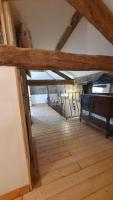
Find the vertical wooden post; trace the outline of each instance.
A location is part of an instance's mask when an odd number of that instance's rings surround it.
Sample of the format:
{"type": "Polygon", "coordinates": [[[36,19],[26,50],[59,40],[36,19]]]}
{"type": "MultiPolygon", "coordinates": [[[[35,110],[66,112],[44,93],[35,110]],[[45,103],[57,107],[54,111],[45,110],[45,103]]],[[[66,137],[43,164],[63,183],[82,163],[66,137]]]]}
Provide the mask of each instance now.
{"type": "Polygon", "coordinates": [[[5,30],[7,37],[7,44],[12,46],[16,46],[16,41],[14,32],[14,28],[11,14],[10,7],[10,2],[9,2],[6,0],[5,0],[1,2],[2,6],[3,17],[4,21],[3,19],[4,23],[5,30]]]}
{"type": "Polygon", "coordinates": [[[8,44],[7,36],[6,31],[5,18],[4,20],[3,6],[1,0],[0,1],[0,12],[1,24],[2,34],[3,40],[3,44],[6,45],[8,44]]]}
{"type": "MultiPolygon", "coordinates": [[[[10,6],[10,2],[6,1],[8,0],[1,1],[3,0],[0,0],[1,17],[2,29],[3,39],[3,43],[7,45],[14,46],[16,46],[16,39],[14,29],[13,22],[11,14],[10,6]]],[[[21,117],[23,130],[24,142],[25,149],[26,155],[27,165],[28,169],[29,181],[31,189],[32,189],[32,184],[31,171],[31,167],[29,159],[29,154],[27,146],[28,146],[25,133],[25,128],[24,124],[25,122],[24,117],[25,119],[25,112],[24,114],[25,109],[25,106],[23,105],[22,96],[22,89],[21,80],[20,71],[16,69],[15,70],[15,75],[16,77],[18,90],[19,102],[21,113],[21,117]],[[22,108],[23,107],[24,107],[24,109],[22,108]]],[[[29,126],[32,126],[30,124],[29,122],[29,126]]],[[[31,127],[29,128],[31,131],[31,127]]],[[[27,105],[29,105],[28,103],[27,105]]]]}
{"type": "Polygon", "coordinates": [[[31,125],[31,121],[30,108],[29,99],[28,88],[26,75],[25,71],[22,70],[21,73],[23,83],[22,84],[24,103],[25,112],[26,118],[26,123],[27,127],[28,131],[27,129],[29,140],[30,154],[32,160],[33,158],[33,147],[32,136],[31,125]]]}

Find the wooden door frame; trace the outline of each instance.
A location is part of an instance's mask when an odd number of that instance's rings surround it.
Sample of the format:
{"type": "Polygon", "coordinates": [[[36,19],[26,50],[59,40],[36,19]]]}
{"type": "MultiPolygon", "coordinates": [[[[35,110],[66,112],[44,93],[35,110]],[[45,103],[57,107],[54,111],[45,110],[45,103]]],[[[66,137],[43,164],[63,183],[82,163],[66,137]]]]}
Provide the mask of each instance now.
{"type": "MultiPolygon", "coordinates": [[[[0,65],[4,65],[9,66],[9,68],[13,65],[24,69],[25,70],[31,70],[29,69],[36,70],[73,70],[77,71],[82,70],[82,71],[91,70],[102,70],[113,71],[113,57],[109,56],[95,56],[81,55],[66,53],[61,52],[47,51],[35,49],[29,49],[31,48],[26,49],[22,48],[6,47],[1,47],[0,53],[0,57],[2,56],[2,59],[0,58],[0,65]],[[7,52],[7,56],[6,58],[6,54],[7,52]]],[[[12,46],[12,45],[15,46],[15,44],[13,32],[13,26],[11,22],[11,18],[8,7],[5,5],[7,9],[7,12],[9,21],[10,22],[8,27],[6,27],[4,12],[2,12],[2,27],[4,40],[4,44],[12,46]],[[11,41],[7,40],[7,28],[9,29],[8,33],[9,32],[11,41]]],[[[29,157],[27,150],[27,145],[25,137],[25,127],[23,123],[24,114],[22,110],[22,103],[20,98],[19,100],[20,104],[21,116],[21,121],[23,129],[24,140],[24,144],[26,153],[26,158],[28,166],[28,170],[29,178],[31,186],[32,188],[32,185],[30,173],[30,166],[28,161],[29,157]]],[[[21,97],[20,79],[19,75],[16,75],[17,79],[18,91],[18,93],[21,97]]],[[[0,0],[2,6],[2,3],[7,3],[4,1],[0,0]]],[[[17,72],[17,68],[16,70],[16,74],[17,72]]]]}
{"type": "MultiPolygon", "coordinates": [[[[3,44],[4,45],[16,46],[16,41],[15,37],[13,21],[11,15],[10,6],[10,2],[6,1],[4,1],[0,0],[1,16],[1,26],[2,30],[3,44]]],[[[18,70],[15,66],[15,74],[17,87],[18,99],[21,118],[21,124],[23,136],[24,146],[26,159],[27,169],[29,181],[30,189],[32,189],[33,185],[32,181],[31,168],[31,163],[29,161],[29,153],[27,147],[26,133],[25,118],[25,114],[23,109],[24,103],[23,105],[22,95],[21,78],[20,74],[20,70],[18,70]]],[[[29,123],[28,121],[30,133],[30,143],[32,142],[31,137],[32,137],[30,121],[29,123]]]]}

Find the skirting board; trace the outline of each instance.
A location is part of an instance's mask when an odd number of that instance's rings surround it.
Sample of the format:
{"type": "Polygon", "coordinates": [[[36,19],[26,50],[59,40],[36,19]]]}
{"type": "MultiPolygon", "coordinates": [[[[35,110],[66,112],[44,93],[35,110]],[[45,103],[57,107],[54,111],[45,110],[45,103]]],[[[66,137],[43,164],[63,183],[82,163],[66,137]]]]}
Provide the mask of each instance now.
{"type": "Polygon", "coordinates": [[[20,188],[8,193],[1,196],[0,195],[0,200],[11,200],[19,197],[29,192],[30,192],[30,186],[28,185],[26,186],[25,186],[21,188],[20,188]]]}

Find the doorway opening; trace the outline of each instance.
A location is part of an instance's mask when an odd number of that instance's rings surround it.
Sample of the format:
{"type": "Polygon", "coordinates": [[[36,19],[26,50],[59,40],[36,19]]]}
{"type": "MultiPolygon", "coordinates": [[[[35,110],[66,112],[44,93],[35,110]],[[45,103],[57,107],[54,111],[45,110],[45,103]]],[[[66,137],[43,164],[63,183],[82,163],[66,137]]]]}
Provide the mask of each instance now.
{"type": "MultiPolygon", "coordinates": [[[[106,132],[106,120],[105,116],[101,116],[101,113],[90,112],[90,116],[89,115],[88,106],[86,100],[85,104],[81,104],[81,96],[85,97],[93,95],[93,88],[95,85],[95,81],[97,82],[101,78],[102,74],[96,72],[93,75],[93,81],[91,76],[83,76],[79,77],[78,81],[71,85],[50,85],[50,81],[45,78],[48,82],[48,85],[40,85],[40,79],[44,80],[45,73],[48,77],[48,71],[38,72],[40,71],[34,72],[31,71],[31,78],[28,78],[27,83],[28,83],[29,99],[30,108],[32,125],[31,127],[32,131],[32,136],[34,159],[35,162],[34,167],[35,171],[34,175],[35,181],[35,186],[43,187],[44,185],[51,184],[55,182],[71,175],[81,170],[83,160],[88,157],[92,156],[99,152],[104,151],[100,147],[100,142],[105,143],[106,139],[102,142],[101,140],[103,136],[102,132],[106,132]],[[74,102],[71,100],[76,100],[75,115],[71,113],[70,105],[74,102]],[[83,119],[83,115],[88,119],[87,122],[83,120],[80,122],[81,114],[83,119]],[[64,100],[66,105],[63,107],[68,109],[64,112],[62,112],[64,100]],[[104,125],[105,131],[103,130],[101,125],[104,125]],[[101,128],[97,128],[99,124],[101,128]],[[91,121],[89,123],[89,116],[91,121]],[[94,141],[96,141],[96,146],[94,142],[94,141]]],[[[106,88],[108,89],[107,93],[112,95],[112,83],[109,83],[111,87],[106,88]]],[[[100,96],[103,96],[102,92],[97,94],[100,96]]]]}

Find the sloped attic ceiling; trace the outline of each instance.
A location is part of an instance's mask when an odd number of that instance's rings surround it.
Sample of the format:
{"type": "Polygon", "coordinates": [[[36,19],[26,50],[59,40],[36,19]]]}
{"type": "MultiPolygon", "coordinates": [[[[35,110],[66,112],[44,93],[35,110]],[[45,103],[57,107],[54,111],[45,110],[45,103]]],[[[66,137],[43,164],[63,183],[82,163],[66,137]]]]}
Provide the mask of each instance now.
{"type": "Polygon", "coordinates": [[[15,21],[21,20],[25,22],[31,33],[32,38],[34,47],[43,49],[54,50],[59,39],[62,34],[69,23],[72,16],[75,11],[75,9],[71,6],[64,0],[32,0],[18,0],[12,2],[13,6],[14,16],[15,21]]]}
{"type": "Polygon", "coordinates": [[[31,71],[31,79],[30,77],[27,79],[38,80],[63,80],[63,78],[59,76],[55,73],[48,70],[49,71],[42,71],[44,72],[36,71],[31,71]]]}
{"type": "MultiPolygon", "coordinates": [[[[42,71],[44,72],[36,71],[31,71],[31,77],[28,77],[28,79],[37,80],[63,80],[65,79],[59,76],[55,73],[49,70],[47,71],[42,71]]],[[[95,74],[96,76],[97,72],[98,71],[88,71],[90,72],[86,71],[81,71],[83,72],[79,71],[75,72],[76,71],[65,71],[65,74],[72,79],[81,78],[81,82],[83,77],[83,81],[84,81],[84,77],[91,76],[89,75],[95,74]]],[[[99,74],[100,74],[99,70],[98,73],[99,74]]]]}
{"type": "MultiPolygon", "coordinates": [[[[97,71],[68,71],[70,72],[66,71],[62,71],[69,76],[71,77],[69,78],[75,79],[79,77],[81,77],[82,79],[82,77],[91,75],[97,73],[97,71]]],[[[99,72],[99,71],[98,70],[98,72],[99,72]]]]}
{"type": "MultiPolygon", "coordinates": [[[[70,22],[70,20],[75,11],[75,9],[65,0],[37,0],[39,1],[35,0],[34,1],[30,0],[17,0],[12,2],[13,6],[13,11],[15,18],[14,16],[15,21],[19,19],[25,22],[31,33],[32,38],[34,47],[44,49],[51,50],[55,50],[55,48],[62,34],[70,22]]],[[[80,22],[75,30],[70,37],[68,41],[62,50],[63,51],[76,53],[93,54],[109,55],[113,55],[113,45],[112,45],[106,40],[102,34],[97,31],[84,17],[80,22]]],[[[107,4],[113,11],[113,1],[111,0],[104,0],[107,4]]]]}
{"type": "MultiPolygon", "coordinates": [[[[55,50],[55,48],[62,34],[70,22],[70,20],[75,11],[75,9],[65,0],[33,0],[35,1],[29,0],[18,0],[16,1],[12,1],[13,13],[13,17],[14,15],[15,22],[20,21],[25,22],[31,33],[32,38],[33,42],[33,46],[37,48],[51,50],[55,50]]],[[[82,18],[80,22],[70,37],[62,50],[62,51],[67,52],[77,53],[84,54],[90,54],[97,55],[95,54],[106,55],[113,55],[113,46],[110,42],[106,40],[102,34],[95,28],[84,18],[82,18]]],[[[87,72],[69,72],[69,74],[74,74],[72,75],[75,79],[77,73],[77,76],[87,75],[87,72]]],[[[109,8],[113,10],[113,0],[104,0],[104,1],[109,7],[109,8]]]]}

